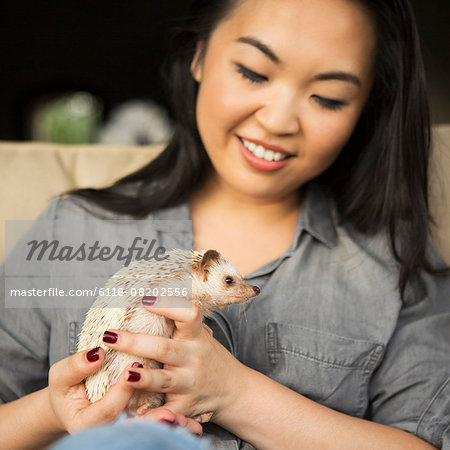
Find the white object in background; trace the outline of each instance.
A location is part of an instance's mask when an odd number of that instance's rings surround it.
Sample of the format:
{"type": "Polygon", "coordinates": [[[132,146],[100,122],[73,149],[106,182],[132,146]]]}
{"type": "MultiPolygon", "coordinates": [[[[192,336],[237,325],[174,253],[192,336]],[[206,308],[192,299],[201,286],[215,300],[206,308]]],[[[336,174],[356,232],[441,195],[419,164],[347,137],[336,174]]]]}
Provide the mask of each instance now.
{"type": "Polygon", "coordinates": [[[108,144],[141,145],[148,145],[165,143],[170,139],[172,132],[172,126],[167,114],[163,108],[152,101],[135,100],[126,102],[120,105],[112,111],[109,121],[99,130],[97,142],[108,144]]]}

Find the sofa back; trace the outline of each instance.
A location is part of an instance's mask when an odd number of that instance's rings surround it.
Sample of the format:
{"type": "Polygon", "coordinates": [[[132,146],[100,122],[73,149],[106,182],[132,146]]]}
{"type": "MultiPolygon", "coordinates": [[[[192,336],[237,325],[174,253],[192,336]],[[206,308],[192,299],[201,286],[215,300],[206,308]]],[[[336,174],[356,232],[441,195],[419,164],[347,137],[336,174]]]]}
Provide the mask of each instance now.
{"type": "MultiPolygon", "coordinates": [[[[45,207],[51,198],[61,193],[75,188],[88,187],[103,187],[111,184],[118,179],[134,171],[148,163],[162,150],[163,146],[145,146],[81,145],[67,145],[29,142],[25,143],[9,142],[0,142],[0,237],[0,262],[5,258],[5,220],[34,220],[45,207]]],[[[8,242],[9,247],[13,244],[8,242]]]]}

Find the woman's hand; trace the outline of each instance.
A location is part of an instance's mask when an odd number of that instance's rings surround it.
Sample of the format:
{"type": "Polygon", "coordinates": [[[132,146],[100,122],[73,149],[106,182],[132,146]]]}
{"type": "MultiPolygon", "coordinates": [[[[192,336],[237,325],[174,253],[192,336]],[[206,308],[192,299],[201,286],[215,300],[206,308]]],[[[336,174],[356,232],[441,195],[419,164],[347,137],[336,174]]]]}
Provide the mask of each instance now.
{"type": "MultiPolygon", "coordinates": [[[[145,420],[149,419],[153,421],[168,423],[172,426],[180,426],[185,428],[194,434],[201,436],[203,432],[203,428],[198,422],[179,413],[174,413],[168,409],[164,406],[162,407],[148,410],[143,416],[140,416],[140,419],[145,420]]],[[[134,418],[129,420],[135,420],[134,418]]]]}
{"type": "Polygon", "coordinates": [[[100,400],[92,403],[87,397],[83,380],[99,370],[104,360],[105,352],[100,347],[89,351],[82,351],[61,360],[51,366],[49,373],[49,383],[48,387],[50,402],[56,417],[57,423],[61,430],[73,433],[91,425],[110,422],[114,421],[127,405],[134,391],[133,385],[127,381],[128,375],[128,370],[124,371],[116,382],[100,400]]]}
{"type": "MultiPolygon", "coordinates": [[[[50,369],[48,390],[51,406],[54,410],[57,427],[62,431],[73,433],[95,424],[113,422],[127,406],[136,386],[134,382],[128,381],[128,370],[137,371],[135,367],[128,366],[115,383],[101,399],[92,404],[87,397],[83,379],[99,370],[105,358],[105,352],[100,348],[79,352],[54,364],[50,369]]],[[[149,411],[145,416],[146,420],[169,423],[174,426],[178,425],[186,428],[194,434],[201,435],[203,431],[202,426],[194,420],[186,417],[179,413],[175,413],[164,407],[149,411]]]]}
{"type": "Polygon", "coordinates": [[[174,320],[176,328],[171,339],[157,336],[113,330],[119,337],[115,344],[105,343],[108,347],[125,353],[156,360],[164,364],[163,369],[152,369],[132,368],[141,374],[141,379],[133,384],[135,388],[155,392],[166,393],[166,403],[163,407],[189,417],[195,417],[202,422],[207,421],[212,414],[216,415],[239,397],[237,389],[243,382],[239,379],[243,365],[214,338],[211,331],[202,321],[202,317],[197,306],[193,304],[192,308],[147,308],[151,312],[174,320]]]}
{"type": "MultiPolygon", "coordinates": [[[[105,352],[100,348],[79,352],[54,364],[50,369],[49,376],[49,385],[48,389],[51,405],[55,414],[56,424],[61,431],[66,431],[73,433],[95,424],[113,422],[126,407],[134,391],[135,384],[128,380],[128,369],[136,371],[136,367],[127,367],[116,382],[100,400],[91,403],[87,397],[83,380],[99,370],[104,360],[105,352]]],[[[146,420],[166,422],[174,426],[178,425],[186,428],[194,434],[201,435],[203,430],[199,423],[180,414],[176,414],[165,407],[149,411],[145,416],[146,420]]]]}

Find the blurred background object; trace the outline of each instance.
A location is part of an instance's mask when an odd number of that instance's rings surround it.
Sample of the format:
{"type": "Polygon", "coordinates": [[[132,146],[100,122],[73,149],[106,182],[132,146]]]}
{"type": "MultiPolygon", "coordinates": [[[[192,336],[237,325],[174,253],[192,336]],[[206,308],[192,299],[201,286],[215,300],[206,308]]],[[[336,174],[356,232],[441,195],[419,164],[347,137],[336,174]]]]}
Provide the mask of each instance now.
{"type": "MultiPolygon", "coordinates": [[[[113,110],[132,100],[149,100],[168,110],[168,104],[159,69],[168,49],[168,32],[188,10],[191,0],[172,0],[168,1],[152,0],[98,0],[91,2],[76,0],[15,0],[0,2],[0,140],[32,140],[35,136],[31,133],[29,112],[31,105],[44,96],[70,92],[87,92],[102,104],[103,116],[102,136],[111,136],[108,124],[114,121],[113,110]]],[[[450,0],[412,0],[418,23],[427,73],[433,124],[450,123],[450,13],[450,0]]],[[[137,117],[144,117],[146,112],[134,108],[137,117]]],[[[145,142],[149,139],[144,135],[137,138],[145,142]]],[[[114,139],[123,138],[114,133],[114,139]]],[[[134,130],[127,135],[135,135],[134,130]]]]}
{"type": "Polygon", "coordinates": [[[136,100],[123,103],[117,107],[111,112],[109,121],[102,126],[98,133],[98,142],[105,144],[138,145],[144,145],[161,144],[168,141],[172,133],[172,125],[165,110],[154,102],[150,101],[136,100]]]}
{"type": "Polygon", "coordinates": [[[53,142],[57,143],[74,144],[90,143],[94,141],[94,137],[101,122],[102,108],[102,101],[88,92],[68,92],[63,94],[36,100],[33,106],[30,107],[29,115],[30,127],[30,139],[34,141],[53,142]]]}
{"type": "MultiPolygon", "coordinates": [[[[113,112],[126,102],[137,100],[150,101],[167,111],[168,107],[160,69],[168,48],[169,29],[178,24],[180,17],[187,13],[190,0],[171,0],[165,3],[158,0],[98,0],[91,2],[76,0],[15,0],[14,2],[0,1],[0,140],[27,141],[34,139],[31,112],[36,103],[44,97],[55,97],[66,92],[87,92],[102,104],[102,128],[113,120],[113,112]]],[[[169,111],[162,116],[170,117],[169,111]]],[[[166,129],[160,132],[167,135],[166,129]]]]}

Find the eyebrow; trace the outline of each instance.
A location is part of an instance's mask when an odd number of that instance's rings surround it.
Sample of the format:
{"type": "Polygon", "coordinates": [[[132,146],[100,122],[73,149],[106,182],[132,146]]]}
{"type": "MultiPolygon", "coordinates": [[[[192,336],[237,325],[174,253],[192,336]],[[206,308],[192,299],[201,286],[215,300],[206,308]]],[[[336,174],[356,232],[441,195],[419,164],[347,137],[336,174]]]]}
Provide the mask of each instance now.
{"type": "Polygon", "coordinates": [[[344,81],[349,82],[361,87],[361,82],[359,78],[355,75],[351,73],[341,72],[329,72],[325,73],[318,74],[313,77],[313,81],[322,81],[333,80],[344,81]]]}
{"type": "MultiPolygon", "coordinates": [[[[270,60],[279,65],[283,64],[281,60],[269,46],[258,39],[254,37],[250,36],[237,38],[237,42],[248,44],[253,46],[259,50],[267,56],[270,60]]],[[[321,81],[336,80],[340,81],[349,82],[361,87],[361,80],[355,75],[351,73],[343,72],[329,72],[318,74],[313,77],[312,81],[321,81]]]]}
{"type": "Polygon", "coordinates": [[[278,64],[282,64],[281,60],[279,58],[270,47],[259,40],[255,38],[250,36],[245,36],[247,37],[241,37],[237,39],[237,42],[245,43],[253,46],[259,50],[263,53],[271,60],[275,63],[278,64]]]}

